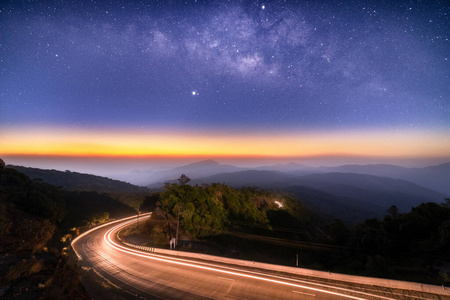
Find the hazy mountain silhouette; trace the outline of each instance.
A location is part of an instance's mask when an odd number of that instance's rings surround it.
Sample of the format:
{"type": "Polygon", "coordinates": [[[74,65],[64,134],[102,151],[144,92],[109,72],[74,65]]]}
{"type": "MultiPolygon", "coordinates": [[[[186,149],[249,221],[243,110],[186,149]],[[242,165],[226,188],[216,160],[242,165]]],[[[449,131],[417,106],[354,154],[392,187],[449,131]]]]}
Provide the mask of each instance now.
{"type": "Polygon", "coordinates": [[[255,170],[266,170],[284,172],[288,173],[291,172],[299,172],[314,173],[319,171],[315,168],[306,166],[306,165],[301,164],[293,162],[289,162],[291,163],[279,163],[277,164],[258,167],[252,168],[255,170]]]}
{"type": "Polygon", "coordinates": [[[207,177],[193,179],[191,183],[196,184],[223,183],[235,187],[245,187],[243,186],[252,187],[273,188],[277,187],[286,186],[293,180],[292,176],[282,172],[277,171],[261,170],[244,170],[246,171],[223,173],[217,174],[207,177]]]}
{"type": "Polygon", "coordinates": [[[139,185],[153,187],[161,187],[166,182],[175,182],[178,177],[183,173],[192,179],[216,175],[216,174],[234,172],[251,170],[289,172],[300,172],[302,175],[320,172],[314,168],[308,167],[304,165],[292,162],[288,163],[282,163],[271,165],[255,167],[241,167],[233,165],[225,165],[213,160],[205,160],[175,168],[160,170],[144,170],[146,171],[136,170],[126,174],[118,175],[114,175],[113,178],[139,185]]]}
{"type": "MultiPolygon", "coordinates": [[[[450,163],[422,168],[408,168],[386,164],[362,165],[346,165],[335,167],[321,167],[315,168],[296,163],[277,164],[251,168],[244,168],[231,165],[224,165],[212,160],[207,160],[167,170],[148,173],[148,179],[145,184],[154,187],[162,186],[164,182],[168,182],[175,181],[181,174],[185,174],[192,179],[213,176],[217,175],[216,180],[220,182],[223,176],[221,173],[229,173],[243,171],[274,171],[285,174],[289,177],[323,173],[348,173],[372,175],[382,177],[388,177],[394,179],[403,179],[424,187],[431,189],[450,196],[450,163]]],[[[275,175],[270,176],[266,172],[267,177],[255,172],[252,173],[244,173],[237,175],[235,184],[238,185],[240,180],[242,186],[247,185],[243,182],[253,185],[271,185],[271,180],[280,181],[286,180],[280,173],[275,178],[269,179],[275,175]]],[[[140,178],[145,179],[145,173],[141,172],[140,178]]]]}
{"type": "Polygon", "coordinates": [[[317,169],[323,172],[335,172],[348,173],[365,174],[392,178],[397,179],[403,179],[422,186],[432,189],[450,196],[450,163],[446,163],[440,165],[421,168],[407,168],[391,165],[380,164],[374,165],[347,165],[336,167],[322,167],[317,169]]]}
{"type": "Polygon", "coordinates": [[[194,178],[210,176],[218,173],[235,172],[240,171],[245,169],[243,168],[231,165],[224,165],[220,164],[216,161],[212,160],[206,160],[202,161],[175,168],[167,171],[163,171],[158,174],[166,180],[171,180],[179,178],[182,173],[191,178],[194,178]]]}
{"type": "Polygon", "coordinates": [[[153,187],[157,188],[162,186],[166,182],[175,182],[179,178],[181,174],[185,174],[187,176],[192,179],[211,176],[216,174],[241,171],[246,169],[231,165],[224,165],[220,164],[216,161],[212,160],[205,160],[202,161],[175,168],[169,170],[153,172],[152,176],[153,180],[147,182],[148,187],[153,187]]]}
{"type": "Polygon", "coordinates": [[[404,180],[363,174],[343,173],[323,173],[300,176],[274,171],[247,170],[239,172],[218,174],[211,176],[192,180],[192,184],[200,184],[223,183],[235,187],[249,186],[286,191],[310,207],[330,216],[356,221],[372,217],[381,217],[385,215],[388,208],[392,205],[396,205],[402,213],[408,211],[413,207],[425,202],[444,202],[445,195],[404,180]]]}
{"type": "Polygon", "coordinates": [[[423,202],[435,202],[440,203],[445,201],[445,195],[441,193],[423,187],[405,180],[363,174],[343,173],[327,173],[323,174],[316,174],[299,177],[299,181],[300,185],[314,188],[326,191],[331,194],[335,195],[344,199],[353,200],[364,205],[369,204],[378,206],[382,214],[386,209],[392,205],[396,205],[402,212],[410,211],[411,207],[416,206],[423,202]]]}

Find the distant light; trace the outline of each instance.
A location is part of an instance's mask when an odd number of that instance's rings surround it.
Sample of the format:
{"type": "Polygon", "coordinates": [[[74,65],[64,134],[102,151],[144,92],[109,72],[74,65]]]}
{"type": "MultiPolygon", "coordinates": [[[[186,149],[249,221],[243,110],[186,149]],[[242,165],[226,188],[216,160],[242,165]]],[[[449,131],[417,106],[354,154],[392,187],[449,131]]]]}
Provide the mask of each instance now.
{"type": "Polygon", "coordinates": [[[284,206],[283,203],[282,203],[278,201],[275,201],[273,202],[279,206],[279,208],[282,208],[284,206]]]}
{"type": "Polygon", "coordinates": [[[266,8],[264,4],[260,7],[264,10],[266,8]]]}
{"type": "Polygon", "coordinates": [[[195,96],[199,95],[200,94],[196,91],[192,91],[192,95],[195,96]]]}

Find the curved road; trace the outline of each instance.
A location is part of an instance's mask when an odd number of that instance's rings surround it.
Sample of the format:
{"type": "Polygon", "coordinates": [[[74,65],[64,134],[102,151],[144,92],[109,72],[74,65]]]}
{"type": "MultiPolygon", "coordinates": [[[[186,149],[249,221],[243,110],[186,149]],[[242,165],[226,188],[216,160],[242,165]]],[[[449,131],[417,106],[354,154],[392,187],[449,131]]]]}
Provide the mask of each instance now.
{"type": "MultiPolygon", "coordinates": [[[[89,265],[114,285],[119,286],[130,294],[130,298],[159,299],[394,299],[389,297],[377,295],[371,292],[364,292],[359,289],[354,291],[347,287],[333,287],[326,283],[310,282],[291,275],[275,275],[259,270],[252,270],[242,267],[174,257],[142,251],[124,246],[117,238],[117,233],[123,228],[137,222],[136,217],[131,217],[101,226],[82,234],[72,242],[72,246],[79,259],[85,265],[89,265]]],[[[150,214],[140,216],[140,221],[152,216],[150,214]]]]}

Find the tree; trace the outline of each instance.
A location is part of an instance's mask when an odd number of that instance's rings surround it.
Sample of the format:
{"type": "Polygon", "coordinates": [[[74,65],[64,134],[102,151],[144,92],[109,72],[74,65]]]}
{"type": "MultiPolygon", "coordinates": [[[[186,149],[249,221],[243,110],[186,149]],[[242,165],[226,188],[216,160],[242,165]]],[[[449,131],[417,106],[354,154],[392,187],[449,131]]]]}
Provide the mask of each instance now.
{"type": "Polygon", "coordinates": [[[334,219],[333,221],[325,226],[324,230],[334,242],[335,243],[342,246],[346,244],[350,237],[351,233],[347,226],[339,219],[334,219]]]}
{"type": "Polygon", "coordinates": [[[156,226],[152,229],[152,233],[153,243],[155,246],[163,246],[167,244],[167,238],[163,231],[161,227],[157,226],[156,226]]]}
{"type": "Polygon", "coordinates": [[[393,205],[387,210],[387,214],[388,212],[392,217],[393,219],[397,219],[399,215],[399,209],[394,205],[393,205]]]}
{"type": "Polygon", "coordinates": [[[448,207],[450,207],[450,198],[445,198],[446,203],[444,205],[448,207]]]}
{"type": "Polygon", "coordinates": [[[181,186],[187,185],[186,184],[190,181],[192,180],[187,176],[184,174],[182,174],[178,180],[181,186]]]}

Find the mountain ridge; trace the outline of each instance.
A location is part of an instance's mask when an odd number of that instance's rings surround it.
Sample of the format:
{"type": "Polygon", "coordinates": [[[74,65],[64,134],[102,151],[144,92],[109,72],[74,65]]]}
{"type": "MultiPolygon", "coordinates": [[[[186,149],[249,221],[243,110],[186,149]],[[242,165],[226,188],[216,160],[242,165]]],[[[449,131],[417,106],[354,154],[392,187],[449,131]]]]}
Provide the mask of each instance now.
{"type": "Polygon", "coordinates": [[[340,214],[334,216],[349,220],[349,218],[361,220],[372,217],[383,217],[386,211],[391,205],[395,205],[403,212],[409,211],[412,207],[424,202],[433,202],[440,203],[444,202],[446,195],[405,180],[364,174],[342,173],[335,172],[331,173],[319,173],[300,176],[292,175],[276,171],[247,170],[241,172],[217,174],[209,177],[193,179],[191,184],[200,184],[223,183],[233,187],[251,186],[271,190],[288,191],[299,200],[307,204],[312,208],[320,210],[331,217],[336,211],[340,214]],[[326,201],[325,205],[319,201],[326,201]]]}
{"type": "Polygon", "coordinates": [[[437,165],[420,168],[409,168],[385,164],[363,165],[346,165],[335,167],[320,167],[319,170],[329,172],[337,172],[363,174],[381,176],[397,179],[403,179],[442,193],[446,194],[450,197],[450,162],[437,165]]]}
{"type": "MultiPolygon", "coordinates": [[[[191,178],[190,184],[200,184],[223,183],[233,187],[251,187],[288,192],[301,201],[329,216],[333,216],[349,220],[361,220],[372,217],[383,217],[387,209],[392,205],[396,205],[400,211],[407,211],[412,207],[424,202],[443,202],[446,196],[444,194],[401,178],[396,178],[359,173],[349,173],[353,170],[371,172],[378,170],[378,174],[385,175],[386,170],[397,170],[401,172],[411,169],[390,165],[346,165],[332,168],[324,167],[315,169],[301,170],[286,172],[256,168],[248,169],[227,165],[223,165],[213,160],[204,160],[199,162],[175,168],[167,171],[163,174],[169,179],[147,187],[141,187],[105,177],[66,171],[47,170],[15,166],[11,166],[35,179],[39,178],[47,182],[64,188],[68,190],[91,191],[113,193],[127,191],[131,194],[139,193],[142,195],[151,190],[147,188],[162,188],[164,182],[176,182],[180,175],[184,174],[191,178]]],[[[430,171],[432,174],[446,172],[450,164],[443,164],[424,168],[417,168],[421,172],[430,171]]],[[[287,164],[289,168],[303,165],[287,164]]],[[[130,198],[127,194],[128,199],[122,202],[127,203],[130,198]]]]}
{"type": "Polygon", "coordinates": [[[130,191],[134,192],[139,191],[146,191],[147,188],[138,186],[118,180],[96,175],[69,171],[60,171],[52,169],[43,169],[12,165],[11,165],[6,166],[25,174],[34,180],[38,179],[56,186],[59,186],[66,190],[71,191],[75,190],[80,191],[113,192],[111,193],[117,192],[130,191]]]}

